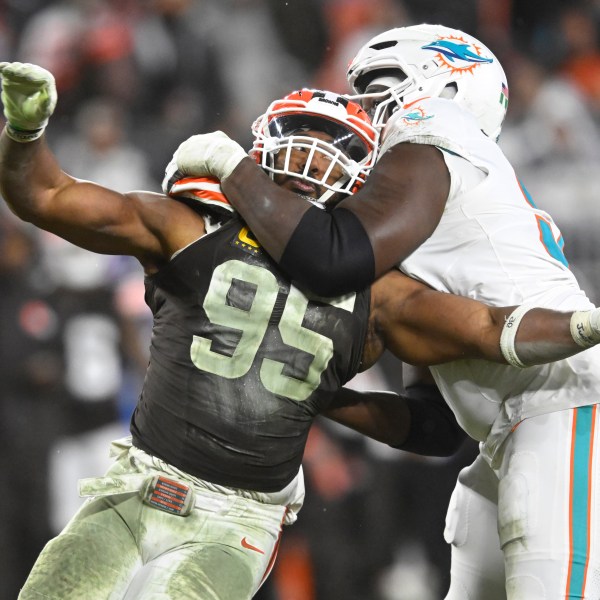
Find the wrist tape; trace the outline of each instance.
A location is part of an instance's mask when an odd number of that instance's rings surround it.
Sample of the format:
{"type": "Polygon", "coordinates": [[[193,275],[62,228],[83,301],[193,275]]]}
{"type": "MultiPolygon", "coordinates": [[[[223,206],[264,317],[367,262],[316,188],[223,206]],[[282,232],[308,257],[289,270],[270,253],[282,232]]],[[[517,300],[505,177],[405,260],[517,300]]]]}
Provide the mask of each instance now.
{"type": "Polygon", "coordinates": [[[574,341],[582,348],[589,348],[600,343],[600,308],[586,311],[577,311],[572,314],[570,322],[570,330],[574,341]]]}
{"type": "Polygon", "coordinates": [[[8,137],[17,142],[24,143],[30,142],[38,139],[44,133],[45,127],[38,128],[40,129],[25,131],[27,130],[21,130],[12,126],[10,123],[7,123],[6,128],[6,133],[8,137]]]}
{"type": "Polygon", "coordinates": [[[500,348],[503,356],[510,365],[520,368],[524,368],[528,366],[521,361],[517,354],[515,347],[515,340],[519,325],[524,315],[533,307],[525,305],[521,305],[514,310],[507,318],[503,327],[500,340],[500,348]]]}

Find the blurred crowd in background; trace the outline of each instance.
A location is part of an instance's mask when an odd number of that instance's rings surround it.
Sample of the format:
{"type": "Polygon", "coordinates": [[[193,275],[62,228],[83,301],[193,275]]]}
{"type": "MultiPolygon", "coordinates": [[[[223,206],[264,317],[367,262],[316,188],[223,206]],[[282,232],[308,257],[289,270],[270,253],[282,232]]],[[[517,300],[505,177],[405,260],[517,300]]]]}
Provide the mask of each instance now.
{"type": "MultiPolygon", "coordinates": [[[[469,32],[488,45],[504,65],[510,89],[509,109],[500,143],[537,205],[549,211],[564,234],[566,256],[593,302],[600,302],[600,1],[548,0],[542,3],[517,0],[53,0],[0,0],[0,60],[33,62],[49,69],[56,76],[59,102],[46,134],[65,171],[123,192],[135,189],[159,190],[164,169],[178,144],[191,134],[221,129],[248,148],[251,144],[250,124],[273,100],[303,86],[346,93],[345,66],[363,43],[385,29],[422,22],[439,23],[469,32]]],[[[151,319],[143,298],[143,273],[134,259],[93,255],[16,220],[2,202],[0,206],[0,475],[5,484],[0,499],[0,600],[13,600],[44,542],[60,530],[81,501],[76,494],[76,479],[105,472],[109,441],[127,434],[128,421],[140,388],[147,359],[151,319]]],[[[308,497],[297,524],[285,530],[276,569],[258,595],[263,600],[441,600],[449,582],[449,550],[443,540],[444,513],[459,469],[475,457],[475,442],[469,442],[451,459],[424,459],[371,442],[320,421],[310,436],[304,463],[308,497]]],[[[381,363],[352,382],[355,386],[396,390],[402,385],[397,361],[386,355],[381,363]]]]}

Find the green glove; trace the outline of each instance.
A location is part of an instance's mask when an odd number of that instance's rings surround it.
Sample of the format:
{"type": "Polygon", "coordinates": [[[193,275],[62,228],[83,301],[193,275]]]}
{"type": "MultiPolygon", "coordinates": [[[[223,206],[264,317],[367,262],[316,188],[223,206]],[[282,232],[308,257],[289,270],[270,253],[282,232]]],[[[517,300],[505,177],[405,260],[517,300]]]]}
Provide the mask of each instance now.
{"type": "Polygon", "coordinates": [[[53,75],[48,71],[34,64],[14,62],[0,62],[0,74],[2,82],[2,90],[1,97],[4,108],[4,114],[8,123],[6,129],[7,135],[12,139],[18,142],[29,142],[37,139],[41,136],[56,105],[57,97],[55,82],[53,75]]]}

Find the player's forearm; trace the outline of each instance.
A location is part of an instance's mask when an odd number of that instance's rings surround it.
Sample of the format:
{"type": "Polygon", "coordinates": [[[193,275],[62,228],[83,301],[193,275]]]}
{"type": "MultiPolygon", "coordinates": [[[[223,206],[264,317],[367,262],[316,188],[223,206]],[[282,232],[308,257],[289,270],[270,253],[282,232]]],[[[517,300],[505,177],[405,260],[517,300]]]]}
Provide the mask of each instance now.
{"type": "Polygon", "coordinates": [[[54,77],[50,72],[35,64],[15,62],[0,62],[0,76],[2,84],[1,96],[6,125],[0,137],[0,192],[14,212],[21,218],[42,226],[46,218],[44,207],[50,205],[56,190],[69,183],[70,178],[61,172],[45,142],[43,135],[57,102],[57,97],[54,77]]]}
{"type": "Polygon", "coordinates": [[[506,360],[512,360],[517,366],[520,362],[525,366],[547,363],[569,357],[597,344],[600,340],[600,336],[593,326],[586,321],[594,311],[584,311],[580,313],[562,312],[540,308],[533,308],[524,312],[520,322],[514,322],[517,311],[512,312],[504,324],[502,333],[503,337],[501,342],[503,355],[506,360]]]}
{"type": "Polygon", "coordinates": [[[240,162],[228,178],[221,183],[222,188],[231,204],[237,209],[261,244],[275,260],[279,261],[289,240],[302,217],[311,205],[296,194],[275,185],[262,169],[249,157],[240,162]]]}
{"type": "Polygon", "coordinates": [[[55,159],[48,147],[43,136],[38,140],[26,143],[15,142],[3,131],[0,137],[0,192],[12,211],[23,220],[30,221],[38,224],[45,219],[45,210],[59,190],[70,184],[72,179],[62,172],[55,159]]]}
{"type": "MultiPolygon", "coordinates": [[[[510,347],[506,344],[507,335],[513,334],[512,347],[514,352],[523,366],[532,366],[557,361],[581,352],[584,348],[574,340],[571,330],[572,312],[563,312],[541,308],[532,308],[525,311],[521,321],[515,324],[515,330],[511,332],[511,316],[520,311],[521,307],[504,307],[490,308],[484,312],[479,310],[473,313],[473,320],[467,322],[472,331],[479,329],[480,335],[474,338],[470,345],[473,350],[466,353],[465,358],[477,357],[496,362],[508,362],[510,347]]],[[[466,322],[462,334],[467,327],[466,322]]]]}
{"type": "Polygon", "coordinates": [[[396,448],[427,456],[450,456],[459,448],[466,436],[458,425],[454,416],[435,385],[416,385],[408,388],[404,395],[381,391],[359,391],[343,388],[337,393],[333,403],[323,415],[366,436],[396,448]]]}
{"type": "Polygon", "coordinates": [[[326,417],[373,439],[394,446],[398,446],[406,439],[410,423],[410,414],[405,400],[400,396],[392,392],[380,391],[359,391],[347,388],[343,388],[337,392],[332,404],[322,414],[326,417]]]}
{"type": "Polygon", "coordinates": [[[525,315],[517,333],[515,347],[518,355],[525,364],[532,365],[558,360],[579,352],[583,349],[575,343],[570,332],[570,323],[571,313],[564,313],[540,308],[536,308],[531,310],[525,315]]]}

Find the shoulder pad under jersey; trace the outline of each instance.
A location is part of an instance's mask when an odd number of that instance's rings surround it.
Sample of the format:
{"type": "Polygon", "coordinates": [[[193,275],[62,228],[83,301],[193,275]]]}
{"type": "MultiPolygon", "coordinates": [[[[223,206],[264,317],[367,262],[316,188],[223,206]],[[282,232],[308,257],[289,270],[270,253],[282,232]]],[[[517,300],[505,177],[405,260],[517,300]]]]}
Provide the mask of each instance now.
{"type": "Polygon", "coordinates": [[[404,142],[432,145],[464,156],[468,149],[472,147],[474,141],[486,137],[480,129],[475,118],[469,113],[452,100],[440,98],[427,98],[413,103],[410,107],[398,111],[391,116],[383,130],[381,147],[379,157],[394,145],[404,142]]]}

